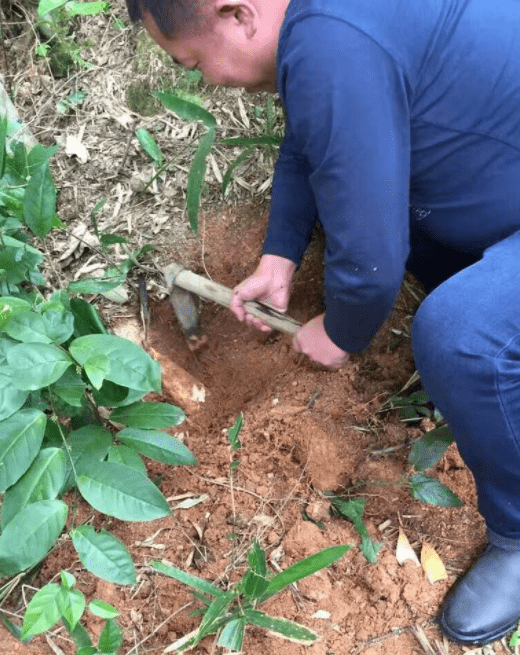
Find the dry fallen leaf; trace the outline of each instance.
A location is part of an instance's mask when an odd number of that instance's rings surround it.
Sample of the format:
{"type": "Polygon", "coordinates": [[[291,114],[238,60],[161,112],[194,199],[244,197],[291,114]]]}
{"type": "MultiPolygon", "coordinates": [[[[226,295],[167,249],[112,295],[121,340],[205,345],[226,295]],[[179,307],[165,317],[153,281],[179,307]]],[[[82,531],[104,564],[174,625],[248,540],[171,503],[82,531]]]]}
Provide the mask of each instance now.
{"type": "Polygon", "coordinates": [[[447,578],[447,573],[444,564],[432,546],[425,542],[424,541],[421,552],[421,564],[431,584],[433,584],[437,581],[442,580],[447,578]]]}
{"type": "Polygon", "coordinates": [[[76,156],[80,162],[84,164],[88,161],[89,157],[88,151],[78,138],[72,135],[67,135],[65,145],[65,151],[66,155],[71,156],[76,156]]]}
{"type": "Polygon", "coordinates": [[[407,561],[411,561],[415,563],[417,567],[421,565],[405,534],[400,528],[399,530],[399,535],[396,550],[396,558],[399,564],[402,565],[407,561]]]}

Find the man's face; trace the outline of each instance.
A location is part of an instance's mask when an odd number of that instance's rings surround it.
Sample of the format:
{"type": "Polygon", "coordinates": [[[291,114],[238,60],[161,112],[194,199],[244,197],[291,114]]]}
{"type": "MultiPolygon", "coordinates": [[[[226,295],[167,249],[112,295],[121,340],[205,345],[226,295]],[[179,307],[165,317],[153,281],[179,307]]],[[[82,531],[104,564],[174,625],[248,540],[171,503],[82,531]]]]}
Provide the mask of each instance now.
{"type": "Polygon", "coordinates": [[[279,27],[261,19],[256,15],[242,11],[240,7],[233,5],[229,8],[219,12],[212,26],[206,34],[193,36],[168,38],[163,35],[150,15],[146,14],[143,21],[145,27],[151,38],[179,64],[189,69],[199,69],[206,83],[222,86],[244,88],[249,92],[264,91],[276,92],[276,55],[279,27]]]}

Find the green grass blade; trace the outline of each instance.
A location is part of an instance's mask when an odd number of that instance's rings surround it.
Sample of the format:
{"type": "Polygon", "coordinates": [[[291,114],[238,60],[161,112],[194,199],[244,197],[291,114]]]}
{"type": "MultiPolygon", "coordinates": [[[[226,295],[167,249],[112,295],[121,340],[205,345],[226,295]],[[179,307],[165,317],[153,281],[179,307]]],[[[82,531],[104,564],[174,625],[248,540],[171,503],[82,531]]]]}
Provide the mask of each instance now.
{"type": "Polygon", "coordinates": [[[222,192],[224,196],[230,183],[234,172],[238,167],[244,163],[254,150],[254,147],[248,147],[232,162],[226,171],[223,178],[222,187],[222,192]]]}
{"type": "Polygon", "coordinates": [[[278,574],[271,580],[267,589],[258,602],[262,603],[291,584],[295,582],[311,575],[324,568],[329,566],[341,558],[351,547],[351,545],[343,545],[327,548],[317,553],[300,561],[278,574]]]}
{"type": "Polygon", "coordinates": [[[197,104],[184,100],[180,97],[162,92],[155,92],[151,94],[158,99],[165,108],[177,114],[180,118],[194,122],[201,122],[207,127],[211,129],[217,127],[217,122],[215,116],[197,104]]]}
{"type": "Polygon", "coordinates": [[[219,139],[218,143],[233,146],[243,147],[268,146],[279,146],[282,140],[281,138],[269,135],[264,135],[256,137],[243,137],[223,139],[219,139]]]}
{"type": "Polygon", "coordinates": [[[320,636],[305,627],[286,619],[276,617],[272,617],[262,612],[253,609],[249,609],[244,612],[244,617],[247,623],[266,629],[270,632],[301,644],[307,645],[317,640],[320,636]]]}
{"type": "Polygon", "coordinates": [[[201,578],[188,573],[182,570],[159,561],[152,561],[148,564],[158,572],[162,574],[175,579],[199,591],[214,597],[219,597],[227,594],[214,585],[201,578]]]}
{"type": "Polygon", "coordinates": [[[222,630],[218,639],[217,644],[220,648],[225,648],[233,652],[241,652],[245,631],[245,620],[242,618],[237,618],[229,621],[222,630]]]}
{"type": "Polygon", "coordinates": [[[158,144],[146,128],[140,128],[136,130],[136,136],[141,146],[154,162],[157,166],[161,166],[163,161],[163,156],[158,144]]]}
{"type": "Polygon", "coordinates": [[[192,161],[188,177],[186,197],[189,222],[194,233],[198,234],[198,216],[200,205],[200,199],[202,187],[204,182],[207,164],[207,158],[213,145],[215,137],[215,128],[210,128],[206,134],[202,136],[192,161]]]}

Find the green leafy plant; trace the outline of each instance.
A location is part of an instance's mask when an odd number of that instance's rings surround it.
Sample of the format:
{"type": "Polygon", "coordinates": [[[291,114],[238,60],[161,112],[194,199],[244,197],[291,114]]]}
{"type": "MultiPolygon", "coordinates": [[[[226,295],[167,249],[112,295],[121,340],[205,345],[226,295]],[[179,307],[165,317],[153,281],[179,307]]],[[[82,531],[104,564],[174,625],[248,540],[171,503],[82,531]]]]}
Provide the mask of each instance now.
{"type": "Polygon", "coordinates": [[[110,6],[108,2],[100,1],[85,2],[73,0],[40,0],[37,11],[38,17],[37,28],[46,41],[37,45],[36,50],[37,55],[46,59],[54,75],[58,77],[66,76],[70,68],[88,68],[93,66],[81,57],[81,46],[70,35],[72,22],[75,17],[93,15],[109,10],[110,6]]]}
{"type": "Polygon", "coordinates": [[[431,408],[431,403],[428,393],[422,390],[419,390],[412,393],[408,396],[392,396],[380,407],[379,411],[384,412],[398,410],[403,422],[412,422],[419,421],[425,418],[430,418],[436,421],[440,420],[440,415],[435,409],[431,408]]]}
{"type": "Polygon", "coordinates": [[[259,610],[258,607],[290,585],[336,562],[350,549],[349,545],[335,546],[324,550],[302,560],[273,576],[268,573],[265,552],[255,540],[247,556],[249,566],[241,579],[232,590],[224,590],[209,582],[163,562],[155,561],[150,562],[150,566],[161,574],[171,577],[191,587],[196,598],[204,604],[200,612],[203,617],[199,627],[192,633],[178,640],[169,648],[179,651],[184,651],[195,647],[201,640],[210,635],[217,634],[217,645],[234,652],[240,652],[247,626],[254,626],[266,629],[279,636],[304,644],[310,644],[319,638],[317,634],[305,627],[286,619],[273,617],[259,610]]]}
{"type": "MultiPolygon", "coordinates": [[[[201,136],[190,166],[186,191],[186,200],[189,222],[193,232],[198,233],[198,218],[204,181],[207,167],[207,159],[214,145],[218,144],[242,148],[242,153],[232,161],[223,177],[222,192],[225,194],[234,172],[253,152],[258,147],[276,148],[281,142],[281,137],[274,134],[268,133],[253,137],[217,139],[218,126],[215,116],[197,103],[189,101],[177,95],[156,91],[152,95],[157,98],[166,109],[173,112],[182,119],[197,123],[202,123],[206,130],[201,136]]],[[[269,131],[273,131],[269,117],[267,125],[269,131]]],[[[152,156],[150,150],[142,144],[145,150],[152,156]]],[[[155,151],[155,145],[150,147],[155,151]]],[[[161,170],[165,170],[164,164],[161,170]]]]}
{"type": "Polygon", "coordinates": [[[384,544],[372,540],[363,521],[363,516],[365,505],[365,499],[361,498],[356,498],[348,500],[327,491],[326,495],[330,500],[333,511],[337,514],[351,521],[362,540],[360,548],[365,557],[369,563],[373,564],[377,563],[379,549],[380,550],[384,544]]]}
{"type": "Polygon", "coordinates": [[[109,604],[99,600],[93,600],[88,604],[88,608],[92,614],[105,619],[105,624],[98,641],[97,648],[93,643],[87,631],[80,622],[87,607],[86,601],[82,592],[74,588],[77,580],[70,572],[61,571],[61,585],[54,583],[47,584],[38,591],[30,601],[25,614],[20,637],[24,642],[50,629],[61,620],[67,630],[78,647],[77,655],[115,655],[122,645],[123,639],[122,631],[115,619],[121,613],[109,604]]]}
{"type": "MultiPolygon", "coordinates": [[[[0,491],[3,495],[0,522],[0,575],[16,575],[40,562],[62,534],[70,508],[61,498],[73,487],[96,510],[123,520],[148,521],[170,514],[168,503],[155,484],[148,479],[142,456],[172,465],[195,465],[197,460],[183,444],[161,430],[181,424],[186,417],[181,409],[166,403],[142,403],[145,394],[162,390],[160,365],[136,344],[108,333],[95,307],[72,293],[99,293],[120,283],[136,260],[136,252],[102,280],[80,280],[46,297],[39,291],[46,282],[39,268],[45,256],[29,244],[30,232],[44,239],[53,226],[64,227],[56,214],[56,193],[48,161],[56,149],[36,146],[29,152],[20,142],[7,147],[9,127],[5,118],[0,121],[0,491]]],[[[106,532],[97,532],[89,526],[71,527],[70,538],[87,570],[115,583],[134,584],[135,571],[129,554],[121,543],[106,532]]]]}
{"type": "Polygon", "coordinates": [[[442,426],[424,434],[413,444],[408,459],[409,463],[420,473],[411,476],[409,482],[412,496],[417,500],[431,504],[452,507],[460,507],[463,503],[451,490],[436,479],[424,474],[424,471],[437,465],[445,451],[454,440],[450,430],[447,426],[442,426]]]}
{"type": "Polygon", "coordinates": [[[436,422],[439,426],[413,441],[408,461],[419,473],[409,476],[407,483],[414,499],[430,504],[449,507],[458,507],[462,505],[462,501],[447,487],[436,479],[424,474],[424,471],[437,465],[447,448],[454,441],[450,430],[443,422],[442,416],[436,408],[432,408],[429,396],[426,391],[420,390],[412,393],[408,396],[393,396],[381,406],[380,411],[389,411],[398,409],[404,422],[416,421],[428,418],[436,422]]]}

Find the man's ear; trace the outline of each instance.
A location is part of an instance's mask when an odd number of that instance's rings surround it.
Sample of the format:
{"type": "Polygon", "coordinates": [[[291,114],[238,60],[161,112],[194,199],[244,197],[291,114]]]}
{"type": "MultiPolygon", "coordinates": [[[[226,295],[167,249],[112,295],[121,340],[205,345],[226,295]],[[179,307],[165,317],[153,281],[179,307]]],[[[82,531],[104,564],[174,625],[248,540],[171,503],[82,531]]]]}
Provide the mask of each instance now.
{"type": "Polygon", "coordinates": [[[216,0],[215,4],[215,8],[219,18],[228,20],[231,19],[235,21],[236,25],[243,28],[248,39],[252,38],[255,34],[257,30],[257,25],[258,15],[255,4],[249,0],[216,0]]]}

